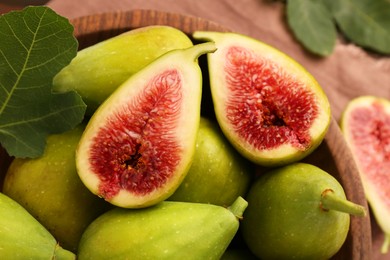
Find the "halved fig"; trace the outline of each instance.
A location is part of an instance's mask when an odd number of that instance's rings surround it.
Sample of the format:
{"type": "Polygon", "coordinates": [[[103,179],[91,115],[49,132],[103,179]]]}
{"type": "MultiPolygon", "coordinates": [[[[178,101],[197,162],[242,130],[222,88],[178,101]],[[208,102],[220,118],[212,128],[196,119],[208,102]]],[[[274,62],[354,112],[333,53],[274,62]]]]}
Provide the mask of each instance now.
{"type": "Polygon", "coordinates": [[[365,192],[365,195],[369,203],[378,224],[385,234],[385,239],[381,251],[384,253],[388,252],[390,241],[390,101],[386,99],[373,96],[360,96],[350,101],[344,110],[340,124],[347,143],[350,148],[360,174],[365,192]]]}
{"type": "Polygon", "coordinates": [[[215,112],[218,122],[226,136],[241,154],[256,163],[266,166],[282,165],[300,160],[312,152],[322,141],[329,127],[331,115],[329,102],[325,93],[313,76],[304,68],[290,57],[278,50],[255,39],[235,33],[228,33],[199,31],[193,34],[194,38],[200,40],[210,40],[215,42],[218,50],[212,54],[208,55],[208,65],[210,73],[210,83],[215,112]]]}
{"type": "Polygon", "coordinates": [[[127,208],[137,208],[150,206],[159,202],[170,196],[180,184],[190,167],[195,149],[197,130],[199,125],[202,87],[202,75],[197,60],[198,56],[208,52],[215,51],[215,45],[211,43],[204,43],[182,50],[174,50],[162,56],[131,77],[116,90],[98,109],[91,118],[81,139],[76,154],[76,164],[80,178],[91,191],[114,205],[127,208]]]}

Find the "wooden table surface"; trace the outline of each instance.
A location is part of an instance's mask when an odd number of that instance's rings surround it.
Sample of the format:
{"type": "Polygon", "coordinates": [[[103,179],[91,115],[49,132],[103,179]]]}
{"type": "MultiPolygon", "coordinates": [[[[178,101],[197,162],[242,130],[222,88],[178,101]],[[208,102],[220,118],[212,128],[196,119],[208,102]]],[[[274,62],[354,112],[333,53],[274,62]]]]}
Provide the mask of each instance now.
{"type": "MultiPolygon", "coordinates": [[[[355,97],[362,95],[375,95],[390,99],[390,56],[386,56],[370,53],[352,44],[339,41],[332,55],[325,58],[319,58],[305,51],[292,35],[287,26],[283,2],[268,0],[243,0],[239,1],[235,0],[222,0],[218,1],[202,0],[111,0],[107,1],[99,0],[53,0],[49,1],[41,0],[32,1],[7,0],[0,2],[0,14],[13,9],[19,9],[26,4],[45,3],[58,13],[70,19],[90,14],[122,10],[145,9],[150,9],[178,13],[206,18],[232,30],[254,37],[277,48],[291,56],[303,65],[319,81],[329,98],[332,108],[333,115],[338,121],[348,101],[355,97]]],[[[380,255],[379,250],[383,237],[379,236],[374,239],[373,246],[375,259],[390,259],[390,253],[386,255],[380,255]]],[[[378,229],[374,224],[373,229],[378,229]]]]}

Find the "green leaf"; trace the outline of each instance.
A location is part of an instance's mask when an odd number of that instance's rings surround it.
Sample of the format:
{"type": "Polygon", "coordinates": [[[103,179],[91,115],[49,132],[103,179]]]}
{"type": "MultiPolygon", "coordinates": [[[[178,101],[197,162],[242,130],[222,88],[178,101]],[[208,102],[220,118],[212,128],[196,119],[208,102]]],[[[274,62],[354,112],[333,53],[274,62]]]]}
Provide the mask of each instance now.
{"type": "Polygon", "coordinates": [[[332,53],[336,42],[337,32],[331,13],[321,0],[291,0],[287,2],[287,21],[296,38],[302,43],[304,47],[313,53],[322,56],[327,56],[332,53]]]}
{"type": "Polygon", "coordinates": [[[59,133],[71,129],[82,121],[85,111],[85,105],[80,96],[74,92],[69,92],[62,94],[52,93],[51,87],[54,76],[76,56],[78,43],[73,34],[73,27],[68,20],[60,16],[48,7],[37,6],[25,8],[21,11],[13,11],[0,16],[0,143],[12,157],[39,157],[43,152],[47,135],[54,133],[59,133]]]}
{"type": "Polygon", "coordinates": [[[356,44],[383,54],[390,54],[390,1],[386,0],[332,0],[327,3],[330,7],[333,15],[336,21],[344,35],[356,44]]]}

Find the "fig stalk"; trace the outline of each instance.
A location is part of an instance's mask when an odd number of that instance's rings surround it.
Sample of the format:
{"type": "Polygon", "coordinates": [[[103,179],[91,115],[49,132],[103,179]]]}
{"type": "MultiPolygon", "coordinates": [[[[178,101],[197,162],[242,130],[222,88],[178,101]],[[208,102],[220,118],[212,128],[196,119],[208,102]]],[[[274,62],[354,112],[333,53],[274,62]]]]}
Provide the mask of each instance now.
{"type": "Polygon", "coordinates": [[[341,212],[347,213],[356,216],[363,217],[367,215],[367,213],[364,207],[342,198],[336,195],[332,189],[327,189],[322,192],[321,197],[321,208],[325,210],[335,210],[341,212]]]}
{"type": "Polygon", "coordinates": [[[184,51],[187,53],[186,56],[192,59],[192,58],[195,60],[200,56],[207,53],[211,53],[215,52],[217,48],[216,47],[214,42],[204,42],[206,43],[201,43],[193,46],[193,47],[185,49],[184,51]]]}
{"type": "Polygon", "coordinates": [[[243,218],[243,214],[248,205],[248,202],[240,196],[233,202],[233,204],[232,205],[228,207],[228,211],[229,209],[235,217],[236,216],[237,219],[241,219],[243,218]]]}

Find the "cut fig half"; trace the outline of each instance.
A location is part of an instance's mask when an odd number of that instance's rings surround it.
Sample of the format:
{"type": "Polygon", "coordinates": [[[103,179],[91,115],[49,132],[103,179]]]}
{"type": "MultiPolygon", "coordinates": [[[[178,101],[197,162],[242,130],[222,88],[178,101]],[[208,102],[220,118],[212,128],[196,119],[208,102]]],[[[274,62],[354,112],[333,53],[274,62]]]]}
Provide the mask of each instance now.
{"type": "Polygon", "coordinates": [[[255,39],[236,33],[198,31],[193,34],[194,39],[214,41],[218,50],[214,53],[208,55],[208,65],[210,73],[210,86],[216,117],[225,135],[241,154],[256,163],[265,166],[279,166],[300,160],[312,152],[322,141],[329,127],[331,116],[330,105],[326,95],[320,85],[310,73],[293,59],[280,51],[255,39]]]}
{"type": "Polygon", "coordinates": [[[360,96],[350,101],[344,111],[342,117],[340,124],[347,143],[350,148],[361,177],[366,197],[378,224],[385,234],[385,238],[381,250],[384,253],[388,252],[390,244],[390,101],[386,99],[373,96],[360,96]]]}
{"type": "Polygon", "coordinates": [[[153,205],[169,197],[180,184],[190,167],[195,149],[196,139],[200,118],[200,113],[202,89],[202,75],[197,59],[201,55],[215,50],[215,45],[211,43],[203,43],[187,49],[171,51],[156,60],[124,82],[97,110],[92,116],[80,141],[76,154],[76,163],[79,176],[85,185],[95,194],[103,198],[114,205],[126,208],[139,208],[153,205]]]}

